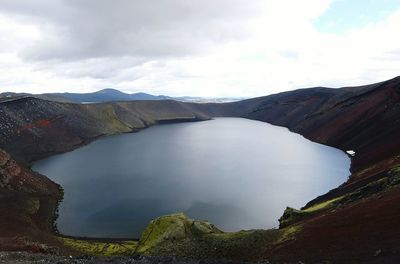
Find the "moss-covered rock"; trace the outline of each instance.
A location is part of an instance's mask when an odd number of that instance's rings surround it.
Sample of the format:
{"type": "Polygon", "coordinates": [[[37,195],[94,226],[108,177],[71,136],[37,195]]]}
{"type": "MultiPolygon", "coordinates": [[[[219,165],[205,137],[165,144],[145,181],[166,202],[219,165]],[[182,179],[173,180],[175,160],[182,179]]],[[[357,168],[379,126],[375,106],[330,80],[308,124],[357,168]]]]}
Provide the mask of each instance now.
{"type": "Polygon", "coordinates": [[[399,176],[400,174],[400,165],[398,165],[392,168],[391,169],[389,172],[390,175],[395,176],[399,176]]]}
{"type": "Polygon", "coordinates": [[[340,202],[342,204],[350,203],[361,199],[365,199],[370,197],[381,193],[399,185],[400,185],[400,167],[396,166],[388,172],[388,176],[375,181],[365,185],[348,194],[346,194],[340,202]]]}
{"type": "Polygon", "coordinates": [[[285,242],[296,238],[296,232],[288,232],[288,229],[276,230],[278,229],[271,229],[269,230],[245,230],[234,232],[212,233],[174,241],[169,240],[159,244],[147,251],[145,255],[160,256],[173,256],[179,259],[206,260],[212,259],[217,260],[221,259],[226,260],[247,260],[254,259],[262,255],[265,250],[278,246],[285,242]]]}
{"type": "Polygon", "coordinates": [[[313,205],[313,206],[305,208],[302,208],[302,210],[299,210],[289,207],[286,208],[282,216],[279,220],[280,226],[278,227],[283,228],[289,226],[315,214],[316,213],[334,208],[338,206],[343,198],[343,196],[341,196],[319,203],[313,205]]]}
{"type": "Polygon", "coordinates": [[[95,241],[80,239],[62,237],[57,238],[66,246],[72,249],[81,253],[92,255],[105,256],[115,256],[130,255],[134,254],[137,245],[137,241],[111,241],[107,242],[103,241],[95,241]]]}
{"type": "Polygon", "coordinates": [[[280,223],[279,227],[282,228],[286,227],[302,219],[310,213],[306,212],[289,207],[286,207],[286,208],[283,214],[279,219],[279,223],[280,223]]]}
{"type": "Polygon", "coordinates": [[[178,241],[182,240],[201,236],[207,234],[221,233],[223,232],[210,223],[206,221],[198,221],[190,219],[184,213],[179,213],[175,214],[163,216],[151,221],[147,228],[143,232],[138,245],[137,252],[140,253],[145,253],[158,245],[168,241],[178,241]]]}

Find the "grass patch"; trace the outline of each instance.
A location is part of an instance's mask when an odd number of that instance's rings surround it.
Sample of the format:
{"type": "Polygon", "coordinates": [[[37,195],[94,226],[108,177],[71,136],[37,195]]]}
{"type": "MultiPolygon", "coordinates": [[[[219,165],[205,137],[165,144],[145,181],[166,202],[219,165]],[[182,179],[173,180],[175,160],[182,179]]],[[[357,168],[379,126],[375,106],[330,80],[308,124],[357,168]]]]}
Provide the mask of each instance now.
{"type": "Polygon", "coordinates": [[[396,174],[400,174],[400,165],[393,167],[390,171],[390,173],[396,174]]]}
{"type": "Polygon", "coordinates": [[[137,241],[123,241],[109,242],[91,241],[78,239],[66,238],[60,238],[60,239],[64,245],[82,253],[90,255],[107,256],[130,255],[134,254],[138,243],[137,241]]]}
{"type": "Polygon", "coordinates": [[[322,202],[314,205],[308,208],[301,210],[304,212],[314,212],[319,210],[328,208],[331,205],[335,202],[340,200],[344,197],[342,196],[334,198],[333,199],[322,202]]]}
{"type": "Polygon", "coordinates": [[[105,105],[107,106],[100,105],[95,114],[103,123],[108,125],[113,131],[114,132],[129,132],[131,129],[124,123],[119,120],[114,111],[114,109],[112,105],[105,105]]]}
{"type": "Polygon", "coordinates": [[[289,240],[295,239],[295,235],[300,231],[301,231],[301,226],[299,225],[292,225],[290,226],[280,230],[281,233],[279,238],[278,238],[274,244],[279,244],[285,242],[289,240]]]}

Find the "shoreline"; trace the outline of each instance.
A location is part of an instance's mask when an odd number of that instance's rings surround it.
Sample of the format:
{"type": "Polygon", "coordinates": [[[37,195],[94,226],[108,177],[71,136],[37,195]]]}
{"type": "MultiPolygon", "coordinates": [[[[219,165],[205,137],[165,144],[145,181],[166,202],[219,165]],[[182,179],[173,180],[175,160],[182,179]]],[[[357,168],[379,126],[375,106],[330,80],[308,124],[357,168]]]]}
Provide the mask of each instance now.
{"type": "MultiPolygon", "coordinates": [[[[162,122],[150,125],[134,131],[100,136],[95,138],[86,144],[80,146],[72,150],[61,153],[57,153],[48,157],[73,151],[88,144],[92,143],[99,139],[126,134],[138,132],[150,127],[161,125],[172,124],[184,123],[189,122],[196,122],[212,120],[213,118],[217,118],[219,117],[215,117],[208,119],[204,120],[200,119],[180,119],[179,117],[175,123],[175,119],[171,119],[166,122],[162,122]]],[[[78,240],[98,242],[106,242],[129,241],[139,241],[140,237],[138,238],[129,238],[107,237],[96,237],[80,236],[66,235],[55,231],[55,235],[64,238],[69,238],[78,240]]],[[[335,147],[320,143],[312,140],[297,132],[293,131],[286,127],[282,126],[275,125],[271,123],[255,120],[244,118],[252,121],[256,121],[268,124],[276,127],[280,127],[286,129],[290,132],[300,136],[309,141],[318,144],[336,149],[341,151],[348,156],[344,151],[335,147]]],[[[351,176],[351,173],[348,178],[338,186],[326,191],[322,196],[327,195],[330,191],[335,190],[342,185],[346,183],[351,176]]],[[[307,202],[300,208],[304,209],[304,208],[312,206],[310,203],[319,198],[321,196],[318,196],[307,202]]],[[[250,229],[244,229],[232,232],[227,232],[232,233],[244,231],[248,231],[250,229]]],[[[350,165],[349,169],[351,172],[352,161],[353,157],[349,157],[350,159],[350,165]]],[[[267,229],[260,229],[266,231],[276,229],[274,228],[269,228],[267,229]]],[[[238,117],[225,117],[228,118],[238,118],[238,117]]],[[[284,213],[284,209],[282,209],[282,214],[284,213]]],[[[57,217],[53,220],[56,221],[57,217]]],[[[240,119],[244,117],[239,117],[240,119]]],[[[278,218],[275,220],[278,221],[278,218]]]]}

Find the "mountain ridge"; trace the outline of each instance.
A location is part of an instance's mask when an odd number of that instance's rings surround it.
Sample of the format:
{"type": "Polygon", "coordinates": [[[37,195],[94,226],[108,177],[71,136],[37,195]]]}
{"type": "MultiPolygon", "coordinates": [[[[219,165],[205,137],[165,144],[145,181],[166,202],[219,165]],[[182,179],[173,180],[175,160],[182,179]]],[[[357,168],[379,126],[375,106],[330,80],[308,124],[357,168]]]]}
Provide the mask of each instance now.
{"type": "Polygon", "coordinates": [[[101,90],[93,92],[87,93],[71,93],[67,92],[59,93],[48,93],[38,94],[20,93],[16,93],[8,92],[0,93],[0,102],[8,100],[12,98],[31,97],[35,97],[41,99],[53,101],[63,102],[80,103],[97,103],[125,101],[146,100],[175,100],[185,102],[222,102],[236,101],[241,98],[232,98],[226,97],[218,98],[220,97],[212,98],[200,97],[182,96],[174,97],[162,95],[153,95],[145,92],[127,93],[121,91],[117,89],[111,88],[106,88],[101,90]]]}
{"type": "Polygon", "coordinates": [[[95,92],[89,93],[48,93],[44,95],[49,96],[63,97],[71,101],[71,102],[90,103],[104,102],[119,101],[142,100],[159,100],[172,99],[166,96],[160,95],[157,96],[141,92],[137,93],[128,94],[113,88],[107,88],[95,92]]]}

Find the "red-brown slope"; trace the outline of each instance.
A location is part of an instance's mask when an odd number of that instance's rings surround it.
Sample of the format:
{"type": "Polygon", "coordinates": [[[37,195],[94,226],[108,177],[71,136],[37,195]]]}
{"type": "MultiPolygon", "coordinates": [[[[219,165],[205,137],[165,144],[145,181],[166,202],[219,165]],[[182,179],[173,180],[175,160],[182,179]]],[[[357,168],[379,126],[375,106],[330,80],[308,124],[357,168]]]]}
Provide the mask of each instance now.
{"type": "Polygon", "coordinates": [[[400,223],[400,186],[376,197],[360,201],[338,209],[335,211],[320,215],[301,223],[302,227],[295,240],[290,241],[270,252],[265,252],[263,257],[269,259],[285,260],[313,262],[331,261],[334,263],[398,263],[400,260],[400,229],[397,224],[400,223]]]}
{"type": "Polygon", "coordinates": [[[0,149],[0,210],[1,214],[0,221],[0,249],[5,250],[30,250],[37,248],[37,244],[26,242],[31,239],[35,240],[46,235],[54,232],[53,220],[58,205],[58,201],[62,198],[62,191],[59,186],[43,176],[33,172],[11,158],[9,154],[0,149]]]}

